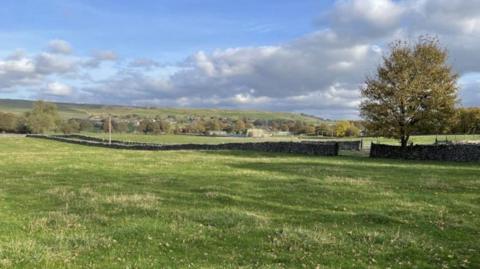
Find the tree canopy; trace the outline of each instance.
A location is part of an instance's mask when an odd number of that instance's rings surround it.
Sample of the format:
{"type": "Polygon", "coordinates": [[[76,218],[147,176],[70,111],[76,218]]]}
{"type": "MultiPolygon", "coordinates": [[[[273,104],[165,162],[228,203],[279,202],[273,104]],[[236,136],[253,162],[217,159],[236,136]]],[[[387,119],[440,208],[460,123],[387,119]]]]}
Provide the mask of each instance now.
{"type": "Polygon", "coordinates": [[[377,135],[399,139],[402,146],[406,146],[412,134],[423,134],[440,133],[447,130],[454,116],[458,90],[457,81],[458,76],[447,63],[449,53],[441,47],[438,40],[427,36],[421,37],[413,44],[403,41],[396,41],[390,47],[390,54],[383,57],[383,63],[378,67],[376,76],[367,78],[365,84],[361,91],[363,99],[360,107],[362,116],[365,120],[365,126],[369,133],[377,135]]]}
{"type": "Polygon", "coordinates": [[[454,133],[471,134],[475,134],[480,133],[480,108],[461,108],[458,109],[455,121],[455,124],[452,130],[454,133]]]}
{"type": "Polygon", "coordinates": [[[57,107],[55,104],[49,103],[42,101],[36,101],[33,106],[33,110],[25,114],[26,121],[26,125],[28,130],[33,133],[43,133],[51,131],[54,131],[61,122],[60,117],[58,113],[57,107]]]}
{"type": "Polygon", "coordinates": [[[20,118],[14,114],[10,113],[6,113],[0,112],[0,132],[15,132],[17,131],[19,126],[20,118]]]}

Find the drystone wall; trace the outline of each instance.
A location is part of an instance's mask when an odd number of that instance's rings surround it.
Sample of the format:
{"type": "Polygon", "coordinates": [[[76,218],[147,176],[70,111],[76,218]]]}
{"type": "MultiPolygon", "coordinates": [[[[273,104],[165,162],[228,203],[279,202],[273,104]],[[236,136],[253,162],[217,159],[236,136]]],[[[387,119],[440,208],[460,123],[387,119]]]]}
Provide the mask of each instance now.
{"type": "Polygon", "coordinates": [[[329,143],[319,144],[292,142],[272,142],[250,143],[235,143],[213,144],[176,144],[172,145],[148,144],[129,142],[114,141],[110,144],[100,139],[92,138],[65,136],[31,135],[27,137],[46,139],[75,144],[109,148],[135,150],[154,150],[158,151],[165,150],[237,150],[285,153],[324,156],[337,156],[338,154],[339,147],[337,143],[329,143]]]}
{"type": "Polygon", "coordinates": [[[397,146],[378,144],[371,144],[370,157],[375,158],[405,159],[412,160],[431,160],[440,161],[463,162],[480,162],[480,145],[468,144],[435,145],[417,145],[404,148],[397,146]]]}
{"type": "Polygon", "coordinates": [[[361,151],[362,149],[362,141],[302,141],[302,143],[322,144],[329,144],[336,143],[339,145],[339,149],[342,150],[357,151],[361,151]]]}

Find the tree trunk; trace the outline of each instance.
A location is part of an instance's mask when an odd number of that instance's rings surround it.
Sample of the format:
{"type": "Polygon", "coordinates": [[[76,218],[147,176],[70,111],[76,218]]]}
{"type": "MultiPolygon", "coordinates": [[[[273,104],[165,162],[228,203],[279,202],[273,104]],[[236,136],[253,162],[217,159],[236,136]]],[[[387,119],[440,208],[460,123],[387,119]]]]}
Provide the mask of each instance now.
{"type": "Polygon", "coordinates": [[[401,137],[401,147],[404,148],[407,146],[407,142],[405,138],[403,137],[401,137]]]}
{"type": "Polygon", "coordinates": [[[409,137],[407,134],[406,136],[402,136],[401,139],[401,147],[403,148],[407,147],[408,143],[409,137]]]}

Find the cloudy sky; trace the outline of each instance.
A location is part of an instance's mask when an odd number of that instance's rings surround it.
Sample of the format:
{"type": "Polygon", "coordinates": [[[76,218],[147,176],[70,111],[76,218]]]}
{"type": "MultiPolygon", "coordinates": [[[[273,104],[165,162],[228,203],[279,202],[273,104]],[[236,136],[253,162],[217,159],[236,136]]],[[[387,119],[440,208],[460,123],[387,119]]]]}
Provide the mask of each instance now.
{"type": "Polygon", "coordinates": [[[429,34],[437,36],[450,53],[450,62],[460,75],[461,103],[465,106],[480,106],[480,1],[452,0],[340,0],[336,1],[304,0],[242,0],[236,1],[214,0],[101,0],[24,0],[3,0],[0,12],[0,98],[42,99],[73,102],[180,107],[207,107],[304,112],[335,119],[358,117],[359,89],[366,75],[373,73],[387,44],[396,39],[415,40],[418,35],[429,34]]]}

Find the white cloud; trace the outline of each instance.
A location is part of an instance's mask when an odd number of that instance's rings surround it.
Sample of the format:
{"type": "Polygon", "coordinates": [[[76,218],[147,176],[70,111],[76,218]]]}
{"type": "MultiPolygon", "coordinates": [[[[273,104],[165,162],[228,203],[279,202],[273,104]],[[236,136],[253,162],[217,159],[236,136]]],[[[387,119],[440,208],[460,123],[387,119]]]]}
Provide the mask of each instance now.
{"type": "Polygon", "coordinates": [[[94,58],[104,61],[114,61],[118,59],[118,55],[115,52],[111,51],[99,51],[94,54],[94,58]]]}
{"type": "Polygon", "coordinates": [[[23,86],[28,85],[34,84],[39,78],[39,76],[36,72],[36,67],[34,61],[26,56],[23,52],[15,52],[14,54],[9,56],[2,60],[0,60],[0,91],[11,91],[13,87],[23,86]]]}
{"type": "Polygon", "coordinates": [[[480,2],[476,1],[452,0],[425,0],[421,1],[409,1],[411,16],[416,19],[414,23],[417,25],[434,30],[437,33],[442,34],[449,33],[457,35],[479,33],[480,30],[478,29],[480,17],[480,2]]]}
{"type": "Polygon", "coordinates": [[[64,54],[68,54],[72,53],[73,50],[71,46],[67,41],[58,39],[53,39],[55,40],[51,40],[48,45],[49,51],[53,53],[64,54]]]}
{"type": "Polygon", "coordinates": [[[253,96],[249,93],[239,93],[241,94],[237,94],[232,98],[234,103],[244,105],[263,105],[267,104],[271,102],[272,98],[263,96],[259,97],[255,97],[253,96]]]}
{"type": "Polygon", "coordinates": [[[335,3],[334,8],[328,15],[331,25],[336,31],[345,35],[352,35],[356,37],[377,37],[383,35],[396,28],[400,22],[407,9],[402,2],[390,0],[340,0],[335,3]]]}
{"type": "Polygon", "coordinates": [[[31,60],[27,58],[20,58],[16,59],[12,59],[0,62],[0,73],[4,74],[9,73],[30,74],[34,72],[35,70],[35,66],[31,60]]]}
{"type": "Polygon", "coordinates": [[[58,82],[53,82],[48,84],[45,93],[49,95],[60,96],[70,96],[73,92],[73,88],[65,84],[58,82]]]}
{"type": "Polygon", "coordinates": [[[210,54],[201,52],[188,59],[188,68],[177,73],[171,77],[173,86],[181,92],[186,90],[190,94],[229,96],[241,94],[250,89],[255,89],[255,94],[259,96],[279,97],[292,96],[327,88],[338,80],[363,77],[363,72],[358,72],[366,66],[365,61],[366,57],[371,60],[380,57],[368,45],[360,44],[349,45],[337,40],[332,41],[324,37],[329,36],[329,32],[320,32],[305,37],[283,46],[273,47],[241,48],[222,50],[218,50],[210,54]],[[333,72],[331,66],[348,62],[348,68],[336,68],[333,72]]]}
{"type": "Polygon", "coordinates": [[[129,67],[136,68],[143,68],[147,70],[152,70],[150,69],[161,67],[162,65],[158,62],[154,60],[146,58],[139,58],[133,60],[129,63],[129,67]]]}
{"type": "Polygon", "coordinates": [[[18,50],[13,53],[0,60],[0,92],[11,92],[17,90],[23,90],[26,88],[33,92],[35,88],[39,89],[51,76],[57,76],[61,79],[65,79],[69,76],[75,76],[79,70],[79,61],[74,57],[57,53],[47,52],[42,52],[36,55],[29,55],[22,50],[18,50]]]}
{"type": "Polygon", "coordinates": [[[100,51],[94,52],[93,56],[89,59],[90,60],[85,61],[84,66],[87,67],[93,68],[97,68],[104,62],[113,62],[117,61],[119,57],[118,56],[114,51],[107,50],[105,51],[100,51]]]}
{"type": "Polygon", "coordinates": [[[63,73],[74,72],[77,67],[77,63],[70,58],[56,54],[48,53],[44,52],[35,57],[35,67],[38,73],[43,74],[63,73]]]}
{"type": "Polygon", "coordinates": [[[340,15],[336,20],[340,22],[345,22],[349,23],[357,21],[360,21],[368,23],[372,26],[377,27],[390,27],[395,26],[404,11],[404,7],[397,2],[390,0],[340,0],[342,1],[337,1],[334,14],[340,15]]]}

